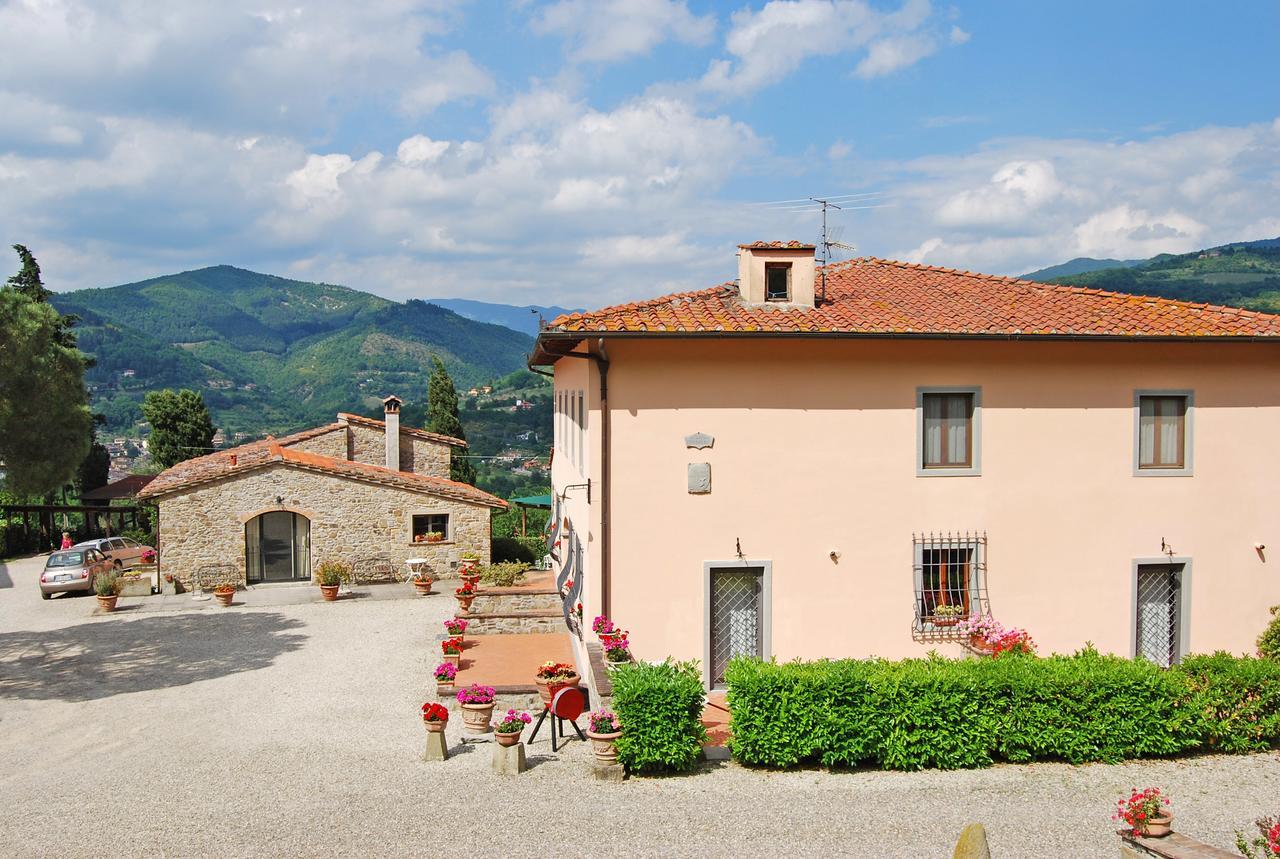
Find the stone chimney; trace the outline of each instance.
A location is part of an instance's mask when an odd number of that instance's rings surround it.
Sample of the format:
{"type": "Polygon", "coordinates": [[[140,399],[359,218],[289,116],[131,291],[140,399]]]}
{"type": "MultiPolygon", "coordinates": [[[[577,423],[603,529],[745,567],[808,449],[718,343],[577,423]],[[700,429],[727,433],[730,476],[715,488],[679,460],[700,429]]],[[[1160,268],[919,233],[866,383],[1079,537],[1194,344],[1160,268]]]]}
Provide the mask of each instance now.
{"type": "Polygon", "coordinates": [[[747,303],[811,308],[815,306],[815,245],[796,242],[761,241],[739,246],[739,290],[742,300],[747,303]]]}
{"type": "Polygon", "coordinates": [[[386,468],[393,471],[400,471],[400,449],[399,414],[403,402],[393,394],[383,400],[385,415],[386,468]]]}

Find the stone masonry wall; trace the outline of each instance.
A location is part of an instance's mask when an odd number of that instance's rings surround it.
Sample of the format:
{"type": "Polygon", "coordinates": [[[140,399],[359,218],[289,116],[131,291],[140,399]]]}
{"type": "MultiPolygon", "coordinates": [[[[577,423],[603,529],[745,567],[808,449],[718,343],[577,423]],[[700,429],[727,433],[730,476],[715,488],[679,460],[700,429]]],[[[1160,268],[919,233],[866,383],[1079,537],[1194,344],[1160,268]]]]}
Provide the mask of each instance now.
{"type": "MultiPolygon", "coordinates": [[[[402,432],[400,436],[400,470],[429,476],[448,477],[450,472],[450,446],[418,438],[402,432]]],[[[353,424],[348,426],[350,437],[348,448],[340,457],[367,464],[382,466],[386,465],[385,434],[382,430],[353,424]]]]}
{"type": "Polygon", "coordinates": [[[348,451],[347,428],[339,428],[330,432],[289,446],[294,449],[326,456],[342,460],[347,459],[348,451]]]}
{"type": "Polygon", "coordinates": [[[406,448],[412,449],[411,461],[413,465],[412,470],[416,473],[431,476],[449,478],[452,447],[447,445],[401,433],[401,454],[403,459],[406,448]]]}
{"type": "MultiPolygon", "coordinates": [[[[239,584],[245,584],[245,523],[264,512],[283,509],[306,516],[311,522],[311,569],[328,558],[352,562],[378,555],[389,557],[400,571],[408,558],[427,558],[437,578],[455,575],[461,552],[476,551],[484,562],[490,558],[490,508],[380,485],[308,471],[280,464],[245,473],[166,498],[159,501],[159,547],[162,572],[174,574],[189,588],[193,573],[207,565],[224,564],[229,568],[225,577],[239,584]],[[424,513],[449,513],[452,541],[433,544],[411,543],[411,516],[424,513]],[[283,497],[283,505],[276,505],[277,496],[283,497]]],[[[202,584],[209,586],[212,580],[204,577],[202,584]]]]}

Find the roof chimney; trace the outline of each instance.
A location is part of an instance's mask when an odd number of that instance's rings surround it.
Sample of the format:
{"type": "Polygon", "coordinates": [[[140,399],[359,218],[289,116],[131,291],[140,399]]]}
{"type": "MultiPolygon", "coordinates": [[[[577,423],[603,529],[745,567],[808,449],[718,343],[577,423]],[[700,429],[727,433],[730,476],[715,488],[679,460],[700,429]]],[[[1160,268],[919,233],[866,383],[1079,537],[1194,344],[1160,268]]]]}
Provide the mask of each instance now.
{"type": "Polygon", "coordinates": [[[804,307],[811,308],[815,306],[815,245],[792,241],[760,241],[739,246],[739,290],[742,300],[750,304],[777,305],[784,307],[804,307]]]}
{"type": "Polygon", "coordinates": [[[386,468],[393,471],[400,471],[400,446],[399,417],[402,401],[393,394],[383,400],[385,415],[386,468]]]}

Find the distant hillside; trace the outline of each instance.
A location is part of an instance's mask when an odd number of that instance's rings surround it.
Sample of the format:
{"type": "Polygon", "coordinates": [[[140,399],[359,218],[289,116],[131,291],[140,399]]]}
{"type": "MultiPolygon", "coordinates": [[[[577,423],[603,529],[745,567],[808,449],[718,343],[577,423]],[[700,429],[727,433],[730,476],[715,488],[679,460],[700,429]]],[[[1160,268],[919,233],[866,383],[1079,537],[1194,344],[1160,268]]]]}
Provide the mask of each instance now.
{"type": "Polygon", "coordinates": [[[519,306],[462,299],[427,299],[431,303],[443,307],[471,320],[500,325],[535,337],[539,331],[539,316],[548,322],[557,316],[575,311],[571,309],[554,306],[525,305],[519,306]]]}
{"type": "MultiPolygon", "coordinates": [[[[1229,244],[1181,255],[1162,254],[1145,261],[1123,261],[1121,266],[1053,276],[1027,275],[1027,279],[1092,287],[1120,292],[1219,304],[1280,313],[1280,238],[1229,244]]],[[[1041,271],[1052,272],[1058,266],[1041,271]]]]}
{"type": "Polygon", "coordinates": [[[140,402],[147,391],[167,387],[190,387],[202,392],[217,424],[226,434],[280,432],[331,419],[340,410],[371,411],[381,397],[394,392],[412,403],[426,398],[426,367],[432,354],[439,355],[463,390],[523,368],[533,339],[510,328],[473,321],[444,308],[416,300],[401,304],[345,287],[289,280],[224,265],[103,289],[92,289],[56,295],[52,301],[60,311],[83,317],[76,329],[80,346],[98,362],[85,376],[95,395],[93,407],[107,415],[111,433],[127,435],[141,417],[140,402]]]}
{"type": "Polygon", "coordinates": [[[1128,268],[1146,263],[1149,260],[1133,260],[1099,259],[1084,257],[1078,257],[1061,264],[1052,266],[1033,272],[1018,276],[1022,279],[1041,281],[1047,281],[1054,278],[1063,277],[1100,270],[1115,268],[1128,268]]]}

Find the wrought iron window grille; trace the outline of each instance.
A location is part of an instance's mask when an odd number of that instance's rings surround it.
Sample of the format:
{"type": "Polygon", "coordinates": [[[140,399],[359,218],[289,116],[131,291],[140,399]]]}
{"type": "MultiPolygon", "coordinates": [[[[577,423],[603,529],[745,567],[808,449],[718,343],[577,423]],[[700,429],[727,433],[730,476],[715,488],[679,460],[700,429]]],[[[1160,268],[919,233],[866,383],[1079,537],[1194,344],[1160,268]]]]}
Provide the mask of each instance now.
{"type": "Polygon", "coordinates": [[[968,636],[959,629],[962,622],[973,616],[983,616],[991,613],[987,587],[987,537],[985,532],[932,532],[913,534],[913,558],[914,604],[912,634],[916,640],[959,640],[968,636]]]}

